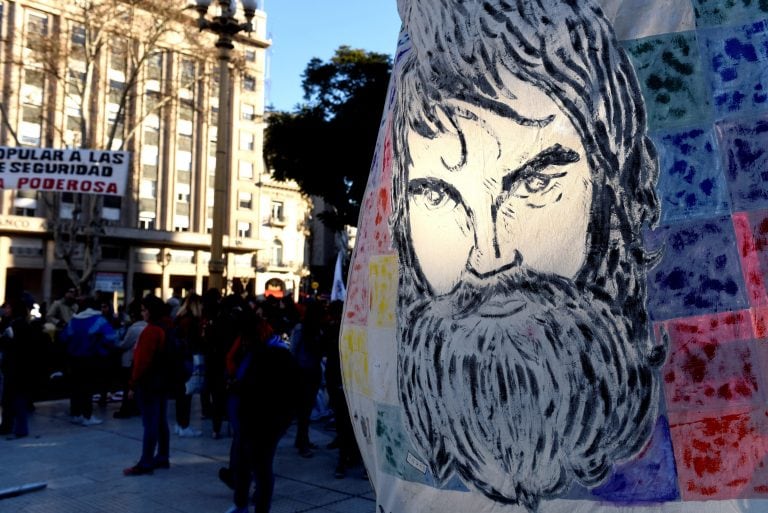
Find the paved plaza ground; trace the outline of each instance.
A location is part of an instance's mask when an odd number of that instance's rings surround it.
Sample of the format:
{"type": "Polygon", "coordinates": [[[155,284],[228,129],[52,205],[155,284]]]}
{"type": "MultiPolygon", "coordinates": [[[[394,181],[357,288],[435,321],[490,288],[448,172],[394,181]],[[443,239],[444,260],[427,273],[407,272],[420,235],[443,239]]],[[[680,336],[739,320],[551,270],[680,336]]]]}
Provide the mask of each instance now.
{"type": "MultiPolygon", "coordinates": [[[[104,420],[104,424],[86,427],[70,424],[68,414],[68,400],[38,402],[31,418],[29,437],[16,440],[0,439],[0,490],[32,483],[46,482],[46,489],[0,500],[0,513],[223,513],[232,505],[232,492],[217,479],[217,470],[228,462],[230,438],[212,439],[210,422],[201,420],[196,396],[192,426],[205,432],[201,437],[187,439],[171,434],[171,467],[148,476],[124,477],[121,471],[139,459],[142,432],[140,418],[113,419],[112,414],[118,406],[115,402],[95,409],[95,415],[104,420]]],[[[312,423],[310,437],[320,447],[311,458],[301,458],[293,447],[294,425],[280,443],[275,462],[276,482],[272,513],[373,513],[375,508],[374,494],[361,466],[350,469],[344,479],[333,478],[337,452],[325,448],[336,433],[325,429],[325,422],[312,423]]],[[[169,422],[173,426],[173,403],[169,404],[169,422]]]]}

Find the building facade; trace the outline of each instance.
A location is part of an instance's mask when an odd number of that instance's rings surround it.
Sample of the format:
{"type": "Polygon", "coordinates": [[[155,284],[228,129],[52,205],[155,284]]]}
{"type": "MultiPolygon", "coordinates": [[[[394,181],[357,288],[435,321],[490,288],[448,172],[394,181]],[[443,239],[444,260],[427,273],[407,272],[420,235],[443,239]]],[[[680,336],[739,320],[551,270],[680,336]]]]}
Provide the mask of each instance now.
{"type": "MultiPolygon", "coordinates": [[[[126,300],[152,291],[168,298],[171,288],[206,291],[212,223],[219,96],[213,36],[196,30],[194,10],[185,10],[183,1],[170,7],[157,0],[126,4],[117,0],[85,0],[75,3],[47,0],[0,3],[2,113],[0,146],[119,149],[131,151],[131,169],[126,196],[89,197],[29,190],[0,191],[0,297],[23,291],[48,303],[73,284],[68,267],[87,270],[91,258],[95,261],[93,289],[112,292],[126,300]],[[79,243],[95,232],[99,239],[96,253],[79,243]]],[[[228,287],[240,285],[257,295],[269,290],[296,291],[305,272],[306,220],[310,206],[295,184],[273,182],[265,171],[262,155],[266,51],[271,42],[266,38],[266,12],[259,8],[252,22],[254,31],[237,36],[232,69],[230,154],[227,200],[227,217],[224,241],[228,287]]]]}

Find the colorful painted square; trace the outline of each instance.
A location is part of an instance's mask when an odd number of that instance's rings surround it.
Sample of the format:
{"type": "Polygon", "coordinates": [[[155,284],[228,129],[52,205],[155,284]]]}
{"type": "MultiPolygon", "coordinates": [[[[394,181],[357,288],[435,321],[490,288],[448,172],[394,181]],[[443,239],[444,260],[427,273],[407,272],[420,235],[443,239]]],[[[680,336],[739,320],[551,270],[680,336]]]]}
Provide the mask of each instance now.
{"type": "Polygon", "coordinates": [[[617,465],[609,479],[603,484],[592,490],[592,495],[607,501],[631,503],[674,501],[679,499],[680,495],[677,482],[677,477],[668,421],[663,417],[659,417],[652,437],[647,447],[635,458],[628,462],[617,465]]]}
{"type": "Polygon", "coordinates": [[[665,393],[668,411],[691,409],[698,411],[721,411],[727,407],[738,405],[748,408],[755,406],[761,401],[758,375],[760,366],[753,339],[752,318],[749,311],[743,311],[675,320],[664,324],[669,337],[669,355],[663,371],[665,393]]]}
{"type": "Polygon", "coordinates": [[[370,376],[367,343],[367,334],[365,329],[353,326],[344,326],[341,334],[340,349],[341,356],[344,363],[343,368],[343,374],[344,384],[350,391],[358,393],[366,397],[371,397],[370,376]]]}
{"type": "Polygon", "coordinates": [[[729,195],[721,165],[714,134],[711,129],[694,128],[689,130],[654,134],[653,138],[659,155],[660,173],[657,188],[661,203],[661,222],[665,225],[679,220],[712,217],[730,213],[729,195]]]}
{"type": "Polygon", "coordinates": [[[700,31],[699,38],[705,63],[705,72],[709,77],[713,98],[713,107],[718,118],[737,112],[753,113],[768,108],[768,72],[765,67],[768,56],[768,23],[763,21],[743,26],[722,28],[700,31]]]}
{"type": "Polygon", "coordinates": [[[746,210],[755,210],[768,207],[768,118],[751,121],[733,121],[717,123],[715,128],[724,161],[724,170],[731,198],[731,204],[733,211],[746,210]]]}
{"type": "Polygon", "coordinates": [[[761,0],[693,0],[694,10],[696,17],[697,26],[701,27],[732,24],[746,21],[752,19],[768,16],[768,2],[761,0]]]}
{"type": "Polygon", "coordinates": [[[653,130],[695,124],[711,118],[710,103],[710,96],[702,74],[698,46],[694,32],[680,32],[625,42],[624,44],[633,63],[644,94],[648,115],[649,128],[653,130]]]}
{"type": "Polygon", "coordinates": [[[651,250],[661,250],[663,255],[660,262],[648,272],[648,309],[653,320],[662,320],[744,309],[748,307],[741,271],[734,230],[730,216],[662,227],[646,234],[646,246],[651,250]]]}
{"type": "Polygon", "coordinates": [[[683,417],[675,419],[670,415],[671,431],[681,493],[683,500],[718,500],[740,498],[768,497],[768,474],[765,467],[768,454],[767,446],[768,438],[768,411],[760,410],[728,414],[695,420],[683,417]]]}
{"type": "Polygon", "coordinates": [[[733,219],[737,237],[739,250],[742,261],[742,272],[747,288],[750,305],[754,307],[763,307],[768,306],[768,292],[766,285],[768,270],[768,211],[740,212],[734,214],[733,219]]]}
{"type": "Polygon", "coordinates": [[[393,255],[372,257],[370,264],[370,279],[369,277],[371,299],[370,308],[370,314],[371,326],[381,328],[395,326],[395,309],[397,298],[398,272],[397,258],[393,255]]]}

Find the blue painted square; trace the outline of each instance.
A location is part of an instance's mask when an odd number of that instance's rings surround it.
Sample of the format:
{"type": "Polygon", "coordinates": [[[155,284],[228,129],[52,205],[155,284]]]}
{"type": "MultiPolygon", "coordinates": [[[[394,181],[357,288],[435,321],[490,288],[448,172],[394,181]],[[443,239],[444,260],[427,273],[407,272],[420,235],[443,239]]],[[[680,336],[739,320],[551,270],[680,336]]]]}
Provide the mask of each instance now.
{"type": "Polygon", "coordinates": [[[662,253],[660,261],[648,274],[648,311],[653,320],[664,320],[748,308],[745,285],[743,281],[734,228],[731,218],[730,216],[666,226],[647,232],[645,237],[646,247],[652,251],[661,249],[662,253]]]}
{"type": "Polygon", "coordinates": [[[711,119],[710,96],[709,88],[702,70],[702,64],[695,32],[678,32],[622,42],[635,69],[645,100],[649,127],[653,130],[697,124],[711,119]]]}
{"type": "Polygon", "coordinates": [[[730,213],[729,193],[723,173],[715,137],[711,129],[692,128],[684,131],[657,133],[652,135],[659,157],[660,171],[657,189],[661,204],[661,223],[666,224],[685,219],[708,218],[730,213]]]}
{"type": "Polygon", "coordinates": [[[649,444],[638,456],[630,461],[615,466],[613,473],[605,483],[592,490],[593,495],[607,501],[631,504],[654,502],[676,501],[681,497],[677,483],[677,475],[668,420],[664,417],[659,417],[653,435],[649,444]]]}
{"type": "Polygon", "coordinates": [[[702,48],[701,52],[705,63],[704,70],[707,75],[712,90],[713,106],[717,117],[723,117],[732,113],[761,111],[768,109],[768,41],[768,22],[762,21],[740,26],[717,28],[699,31],[699,40],[702,48]]]}
{"type": "Polygon", "coordinates": [[[764,119],[722,122],[717,124],[715,128],[724,162],[724,169],[731,199],[731,204],[733,211],[752,210],[768,208],[768,118],[764,119]]]}
{"type": "Polygon", "coordinates": [[[768,17],[768,2],[764,0],[693,0],[694,11],[696,18],[697,27],[703,27],[738,23],[753,19],[764,17],[768,17]]]}

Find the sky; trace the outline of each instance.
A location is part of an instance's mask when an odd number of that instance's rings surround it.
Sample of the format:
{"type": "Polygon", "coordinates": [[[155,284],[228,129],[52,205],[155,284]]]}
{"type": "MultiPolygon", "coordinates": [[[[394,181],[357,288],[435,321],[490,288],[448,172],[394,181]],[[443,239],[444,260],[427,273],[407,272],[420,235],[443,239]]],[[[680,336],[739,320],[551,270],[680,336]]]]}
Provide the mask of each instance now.
{"type": "Polygon", "coordinates": [[[327,62],[339,46],[343,45],[391,55],[395,53],[400,24],[395,0],[264,0],[264,8],[267,14],[267,33],[272,42],[269,59],[269,71],[266,104],[273,106],[275,110],[292,111],[297,104],[303,102],[303,92],[301,88],[301,76],[309,61],[315,56],[327,62]]]}

